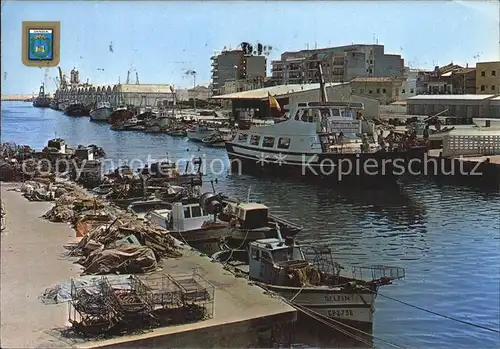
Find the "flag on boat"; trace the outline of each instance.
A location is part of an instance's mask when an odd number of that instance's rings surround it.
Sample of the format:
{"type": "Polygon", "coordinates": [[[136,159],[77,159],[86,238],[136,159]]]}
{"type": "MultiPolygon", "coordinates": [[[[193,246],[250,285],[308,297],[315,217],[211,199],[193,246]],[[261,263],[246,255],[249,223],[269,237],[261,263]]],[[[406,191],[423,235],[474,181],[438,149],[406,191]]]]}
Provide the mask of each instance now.
{"type": "Polygon", "coordinates": [[[281,111],[281,108],[277,99],[268,92],[268,97],[269,107],[271,108],[275,108],[279,111],[281,111]]]}

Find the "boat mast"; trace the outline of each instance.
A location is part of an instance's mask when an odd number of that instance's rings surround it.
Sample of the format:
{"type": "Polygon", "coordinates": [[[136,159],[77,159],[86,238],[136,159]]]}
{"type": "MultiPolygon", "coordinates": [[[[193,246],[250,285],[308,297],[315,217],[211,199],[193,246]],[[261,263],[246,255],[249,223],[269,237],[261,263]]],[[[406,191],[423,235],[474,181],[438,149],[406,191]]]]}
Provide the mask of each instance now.
{"type": "Polygon", "coordinates": [[[318,64],[318,70],[320,81],[320,92],[321,102],[323,102],[323,103],[328,101],[328,97],[327,96],[325,83],[322,66],[320,62],[318,64]]]}

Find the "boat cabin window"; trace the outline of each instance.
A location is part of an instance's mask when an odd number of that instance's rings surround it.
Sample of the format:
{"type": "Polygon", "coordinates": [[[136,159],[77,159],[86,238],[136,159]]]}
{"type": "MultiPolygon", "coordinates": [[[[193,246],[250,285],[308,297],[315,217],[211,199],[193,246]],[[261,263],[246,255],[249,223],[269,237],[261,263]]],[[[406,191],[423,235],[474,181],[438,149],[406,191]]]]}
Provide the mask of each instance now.
{"type": "Polygon", "coordinates": [[[256,249],[257,248],[252,248],[252,252],[251,255],[252,259],[256,260],[260,260],[260,250],[256,249]]]}
{"type": "Polygon", "coordinates": [[[331,110],[332,116],[340,116],[340,112],[339,109],[334,108],[332,109],[331,110]]]}
{"type": "Polygon", "coordinates": [[[202,215],[202,211],[200,206],[192,206],[191,209],[191,215],[193,218],[196,217],[201,217],[202,215]]]}
{"type": "Polygon", "coordinates": [[[261,251],[261,259],[267,261],[272,262],[272,259],[270,254],[268,253],[270,252],[265,251],[261,251]]]}
{"type": "Polygon", "coordinates": [[[248,134],[242,133],[240,133],[238,137],[238,142],[242,143],[246,143],[248,138],[248,134]]]}
{"type": "MultiPolygon", "coordinates": [[[[323,118],[327,117],[327,118],[331,116],[331,112],[329,108],[321,108],[320,110],[321,118],[323,118]]],[[[332,111],[333,113],[333,110],[332,111]]]]}
{"type": "Polygon", "coordinates": [[[273,137],[264,137],[263,141],[262,146],[265,147],[271,148],[274,147],[275,138],[273,137]]]}
{"type": "Polygon", "coordinates": [[[189,207],[184,207],[184,218],[191,218],[191,214],[190,209],[189,207]]]}
{"type": "Polygon", "coordinates": [[[288,149],[290,146],[290,141],[291,141],[289,137],[280,137],[278,143],[277,148],[282,149],[288,149]]]}
{"type": "Polygon", "coordinates": [[[272,253],[274,262],[277,263],[291,261],[295,259],[294,256],[294,248],[292,247],[290,248],[285,248],[273,251],[272,253]]]}
{"type": "Polygon", "coordinates": [[[252,135],[250,140],[250,144],[253,145],[258,146],[260,141],[260,136],[256,135],[252,135]]]}

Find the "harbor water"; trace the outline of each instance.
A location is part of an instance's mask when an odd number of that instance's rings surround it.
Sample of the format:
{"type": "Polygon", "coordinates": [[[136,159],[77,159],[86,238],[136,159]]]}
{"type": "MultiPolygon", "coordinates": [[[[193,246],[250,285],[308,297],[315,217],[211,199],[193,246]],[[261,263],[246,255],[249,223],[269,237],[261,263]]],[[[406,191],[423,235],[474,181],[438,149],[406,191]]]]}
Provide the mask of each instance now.
{"type": "MultiPolygon", "coordinates": [[[[500,326],[500,194],[493,192],[479,191],[472,188],[438,184],[423,180],[415,180],[401,183],[398,187],[373,190],[344,187],[334,189],[302,183],[251,177],[228,173],[229,163],[224,149],[209,148],[164,134],[110,131],[109,125],[90,123],[88,118],[72,118],[50,109],[33,108],[30,103],[14,102],[2,102],[1,127],[2,142],[12,142],[29,145],[40,151],[50,138],[64,138],[71,146],[95,144],[104,148],[108,158],[106,166],[122,165],[134,159],[136,165],[148,158],[159,160],[168,156],[170,160],[188,160],[194,157],[202,157],[207,180],[217,179],[216,190],[238,197],[266,203],[274,213],[290,220],[300,222],[305,228],[298,238],[301,242],[330,246],[338,262],[343,265],[364,265],[381,264],[405,267],[407,278],[381,288],[376,304],[373,336],[410,348],[498,348],[500,344],[499,334],[432,314],[411,306],[423,308],[474,324],[498,330],[500,326]]],[[[382,340],[373,339],[377,348],[393,347],[382,340]]]]}

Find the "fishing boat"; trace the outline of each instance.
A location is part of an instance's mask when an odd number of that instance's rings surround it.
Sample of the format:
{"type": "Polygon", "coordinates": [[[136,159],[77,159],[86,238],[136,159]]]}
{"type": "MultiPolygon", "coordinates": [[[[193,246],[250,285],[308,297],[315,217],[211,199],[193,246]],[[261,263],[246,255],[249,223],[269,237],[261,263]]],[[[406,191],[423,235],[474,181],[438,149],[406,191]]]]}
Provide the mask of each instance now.
{"type": "Polygon", "coordinates": [[[134,115],[132,111],[127,108],[128,107],[124,105],[120,105],[115,108],[111,114],[108,119],[108,123],[113,124],[115,124],[121,121],[132,119],[134,115]]]}
{"type": "Polygon", "coordinates": [[[43,83],[40,87],[38,96],[33,100],[33,105],[34,107],[45,108],[49,108],[52,100],[48,94],[45,94],[44,88],[44,84],[43,83]]]}
{"type": "Polygon", "coordinates": [[[102,101],[97,103],[95,107],[90,113],[90,121],[99,122],[107,122],[109,118],[113,111],[113,108],[112,108],[110,103],[106,101],[102,101]]]}
{"type": "Polygon", "coordinates": [[[65,108],[64,113],[65,115],[75,117],[80,117],[89,116],[89,112],[91,112],[86,108],[84,104],[76,102],[72,102],[65,108]]]}
{"type": "Polygon", "coordinates": [[[330,248],[312,248],[309,252],[292,239],[284,239],[280,238],[262,239],[251,242],[246,250],[223,250],[213,255],[213,259],[217,261],[224,261],[230,265],[235,266],[238,271],[247,273],[249,278],[265,289],[281,296],[295,306],[309,315],[340,322],[360,328],[371,330],[372,326],[376,295],[380,286],[391,284],[393,280],[404,278],[405,272],[403,268],[382,266],[360,267],[352,267],[351,275],[343,274],[344,268],[334,261],[330,248]],[[239,265],[237,260],[229,262],[230,255],[240,258],[239,265]],[[307,252],[313,256],[312,261],[306,259],[307,252]]]}
{"type": "Polygon", "coordinates": [[[189,140],[196,142],[202,142],[204,138],[210,137],[216,133],[216,129],[212,128],[205,124],[199,124],[193,129],[188,129],[187,132],[187,136],[189,140]]]}
{"type": "Polygon", "coordinates": [[[139,120],[134,117],[126,120],[119,121],[111,125],[111,130],[120,131],[141,131],[145,129],[144,121],[143,120],[139,120]]]}
{"type": "Polygon", "coordinates": [[[168,208],[150,211],[145,215],[145,219],[153,223],[155,223],[167,229],[174,238],[189,244],[194,244],[218,242],[225,236],[229,226],[228,222],[221,221],[217,219],[217,215],[223,207],[219,202],[204,201],[204,208],[198,197],[188,197],[176,202],[166,204],[168,208]]]}
{"type": "Polygon", "coordinates": [[[399,147],[389,151],[369,139],[367,133],[375,128],[372,123],[362,120],[363,103],[347,101],[328,101],[322,73],[320,86],[321,100],[290,105],[287,117],[270,125],[259,126],[241,125],[234,138],[226,143],[226,148],[233,170],[261,175],[265,174],[293,176],[302,178],[327,179],[328,183],[335,183],[354,179],[360,183],[380,183],[382,179],[396,180],[400,175],[404,174],[412,159],[423,160],[427,150],[425,146],[399,147]]]}
{"type": "Polygon", "coordinates": [[[224,207],[222,212],[217,216],[221,220],[230,222],[231,228],[223,239],[223,243],[227,248],[238,249],[243,248],[251,242],[259,239],[270,238],[275,238],[278,236],[277,227],[279,227],[280,235],[286,238],[293,238],[303,229],[300,225],[274,215],[270,213],[269,207],[261,203],[249,202],[243,202],[220,194],[216,194],[224,207]]]}
{"type": "Polygon", "coordinates": [[[187,135],[187,131],[183,128],[173,128],[169,130],[168,129],[167,134],[173,137],[186,137],[187,135]]]}
{"type": "Polygon", "coordinates": [[[233,138],[233,134],[232,130],[228,129],[219,129],[212,135],[202,139],[202,142],[206,145],[210,147],[214,147],[223,148],[225,147],[225,143],[233,138]]]}

